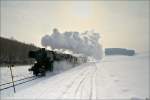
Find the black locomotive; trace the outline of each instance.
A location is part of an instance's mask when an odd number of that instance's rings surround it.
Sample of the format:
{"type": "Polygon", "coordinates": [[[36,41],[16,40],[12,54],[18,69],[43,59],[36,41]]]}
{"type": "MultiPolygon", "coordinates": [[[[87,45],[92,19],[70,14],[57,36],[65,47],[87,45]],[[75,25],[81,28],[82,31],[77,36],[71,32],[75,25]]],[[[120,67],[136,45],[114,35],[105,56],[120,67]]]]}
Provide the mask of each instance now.
{"type": "Polygon", "coordinates": [[[54,65],[53,67],[54,60],[55,61],[62,61],[64,60],[73,64],[74,65],[85,62],[88,60],[84,57],[76,57],[69,54],[59,53],[55,51],[44,50],[46,49],[44,48],[42,48],[36,51],[29,51],[29,56],[30,58],[34,58],[36,61],[36,62],[29,70],[29,71],[33,71],[33,74],[36,76],[40,75],[41,76],[45,76],[46,72],[46,71],[50,71],[51,73],[53,70],[54,65]]]}

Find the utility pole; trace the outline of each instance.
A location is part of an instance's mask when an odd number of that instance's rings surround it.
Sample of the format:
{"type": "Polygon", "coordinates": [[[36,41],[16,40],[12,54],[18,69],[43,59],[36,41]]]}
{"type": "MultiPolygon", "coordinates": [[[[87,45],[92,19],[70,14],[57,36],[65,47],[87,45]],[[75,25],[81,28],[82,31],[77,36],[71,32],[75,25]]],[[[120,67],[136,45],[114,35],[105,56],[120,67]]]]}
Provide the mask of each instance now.
{"type": "Polygon", "coordinates": [[[11,54],[9,56],[9,63],[8,67],[10,68],[11,76],[13,85],[14,93],[16,93],[15,85],[14,82],[14,78],[12,70],[12,67],[14,67],[13,60],[11,60],[15,57],[13,56],[15,55],[11,54]]]}
{"type": "Polygon", "coordinates": [[[13,85],[14,93],[16,93],[16,91],[14,81],[14,77],[12,72],[12,68],[11,67],[15,66],[11,64],[12,65],[8,66],[10,69],[12,81],[13,85]]]}

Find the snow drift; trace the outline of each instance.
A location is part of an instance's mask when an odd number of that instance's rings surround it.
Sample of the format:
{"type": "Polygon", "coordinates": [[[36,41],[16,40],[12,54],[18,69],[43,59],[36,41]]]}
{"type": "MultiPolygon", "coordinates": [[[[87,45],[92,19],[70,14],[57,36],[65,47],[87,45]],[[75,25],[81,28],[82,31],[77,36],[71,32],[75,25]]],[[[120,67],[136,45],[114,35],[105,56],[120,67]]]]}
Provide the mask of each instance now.
{"type": "Polygon", "coordinates": [[[87,31],[83,33],[75,32],[68,32],[60,33],[57,29],[53,29],[53,33],[50,35],[46,35],[42,37],[41,42],[42,46],[47,47],[51,47],[53,49],[58,49],[69,50],[73,52],[73,53],[77,53],[84,54],[84,55],[93,57],[97,59],[101,59],[102,57],[102,47],[100,43],[99,44],[100,34],[98,33],[96,33],[92,31],[87,31]]]}

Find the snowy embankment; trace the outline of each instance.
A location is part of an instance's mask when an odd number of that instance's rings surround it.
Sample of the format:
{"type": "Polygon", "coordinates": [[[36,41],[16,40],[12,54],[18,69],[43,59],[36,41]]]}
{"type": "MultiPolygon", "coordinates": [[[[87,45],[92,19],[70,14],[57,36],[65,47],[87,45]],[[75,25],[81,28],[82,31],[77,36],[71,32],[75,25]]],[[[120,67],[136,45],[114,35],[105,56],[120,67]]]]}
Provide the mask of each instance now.
{"type": "Polygon", "coordinates": [[[1,92],[1,98],[14,99],[144,99],[149,97],[149,56],[145,56],[137,55],[132,57],[124,56],[107,56],[103,58],[104,59],[99,62],[89,62],[56,75],[47,75],[47,76],[28,83],[23,85],[18,86],[16,87],[17,93],[14,94],[9,91],[13,91],[12,88],[8,90],[4,91],[1,92]],[[7,96],[4,94],[10,94],[8,93],[12,94],[7,96]]]}

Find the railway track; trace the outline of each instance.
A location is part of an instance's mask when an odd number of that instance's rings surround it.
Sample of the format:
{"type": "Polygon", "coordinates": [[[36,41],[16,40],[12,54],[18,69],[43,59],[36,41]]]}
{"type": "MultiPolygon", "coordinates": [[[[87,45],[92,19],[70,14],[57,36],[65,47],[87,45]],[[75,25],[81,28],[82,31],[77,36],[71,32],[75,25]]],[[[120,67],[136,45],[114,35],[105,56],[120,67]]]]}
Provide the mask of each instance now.
{"type": "MultiPolygon", "coordinates": [[[[15,86],[29,82],[34,80],[38,78],[39,77],[33,76],[29,76],[31,77],[20,78],[22,79],[16,80],[14,82],[14,86],[15,86]]],[[[2,91],[9,88],[13,87],[12,83],[13,85],[13,82],[8,82],[6,83],[0,84],[0,91],[2,91]],[[7,85],[8,85],[8,86],[7,87],[7,85]]]]}

